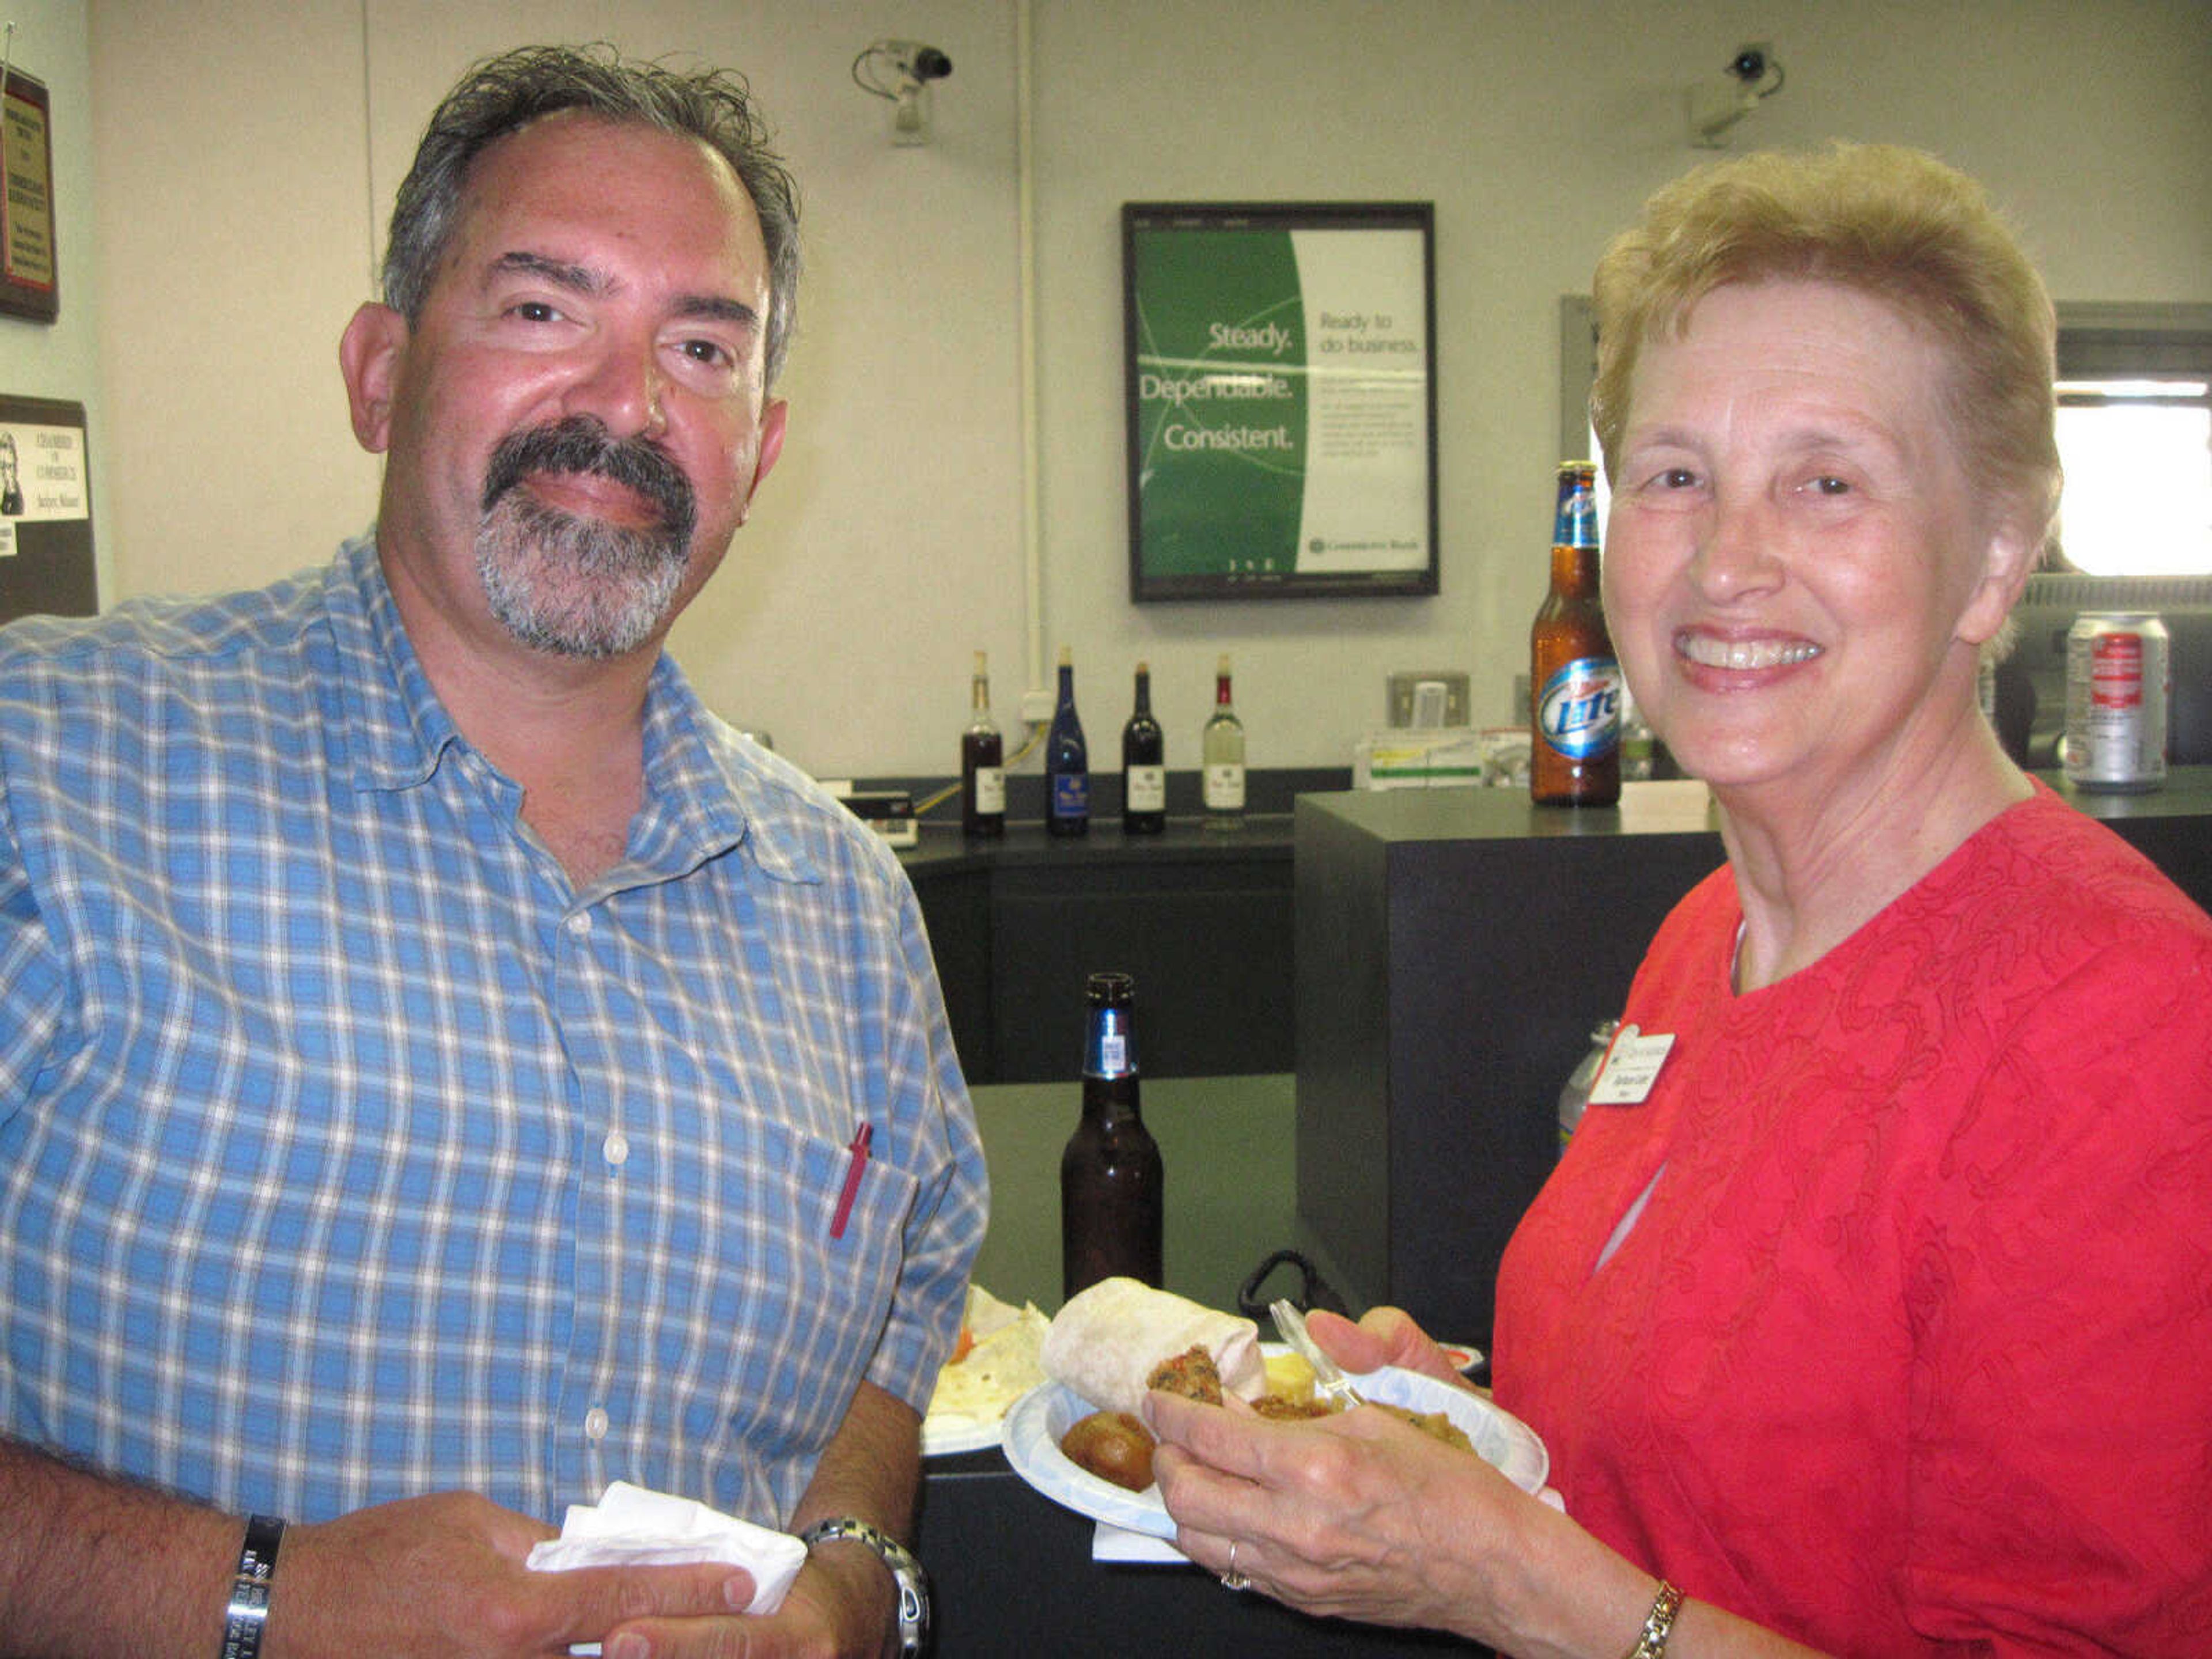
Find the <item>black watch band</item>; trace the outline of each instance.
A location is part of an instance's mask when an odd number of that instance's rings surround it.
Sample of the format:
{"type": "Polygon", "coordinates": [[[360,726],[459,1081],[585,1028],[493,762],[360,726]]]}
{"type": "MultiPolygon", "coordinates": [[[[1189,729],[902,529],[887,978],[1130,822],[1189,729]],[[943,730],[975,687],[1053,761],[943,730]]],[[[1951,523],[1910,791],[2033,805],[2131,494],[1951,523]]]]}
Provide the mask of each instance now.
{"type": "Polygon", "coordinates": [[[881,1559],[896,1580],[899,1594],[898,1624],[902,1655],[907,1659],[916,1659],[928,1650],[932,1607],[929,1578],[920,1560],[895,1539],[874,1526],[854,1517],[833,1517],[818,1522],[799,1534],[801,1541],[810,1547],[833,1540],[850,1540],[871,1549],[881,1559]]]}

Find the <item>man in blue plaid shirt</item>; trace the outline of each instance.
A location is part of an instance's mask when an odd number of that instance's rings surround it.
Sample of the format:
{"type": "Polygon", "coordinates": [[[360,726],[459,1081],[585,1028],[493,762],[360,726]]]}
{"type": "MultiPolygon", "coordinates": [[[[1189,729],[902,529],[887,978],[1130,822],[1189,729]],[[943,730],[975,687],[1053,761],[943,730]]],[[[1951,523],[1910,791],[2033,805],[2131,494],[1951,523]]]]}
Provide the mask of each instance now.
{"type": "Polygon", "coordinates": [[[671,623],[714,573],[782,444],[786,406],[774,397],[797,276],[795,193],[738,82],[550,48],[479,64],[439,109],[398,200],[381,302],[353,319],[340,354],[357,436],[386,461],[378,527],[325,566],[253,594],[129,605],[91,622],[27,621],[0,633],[0,1647],[37,1655],[544,1655],[601,1641],[609,1655],[876,1654],[899,1638],[900,1549],[917,1485],[919,1412],[953,1338],[987,1205],[982,1160],[915,900],[892,855],[834,800],[708,713],[662,649],[671,623]],[[818,1538],[780,1612],[750,1616],[748,1575],[714,1565],[526,1571],[528,1547],[619,1478],[818,1538]]]}

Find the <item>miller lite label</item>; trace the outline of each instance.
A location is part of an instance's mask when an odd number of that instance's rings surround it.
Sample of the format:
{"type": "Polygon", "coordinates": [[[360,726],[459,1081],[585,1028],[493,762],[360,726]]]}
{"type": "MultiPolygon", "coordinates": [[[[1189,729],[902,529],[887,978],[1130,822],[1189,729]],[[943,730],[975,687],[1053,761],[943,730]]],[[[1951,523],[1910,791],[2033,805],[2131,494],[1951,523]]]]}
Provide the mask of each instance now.
{"type": "Polygon", "coordinates": [[[1571,660],[1554,672],[1542,687],[1538,702],[1538,731],[1542,740],[1557,752],[1578,761],[1601,757],[1614,750],[1620,741],[1624,681],[1617,663],[1610,658],[1589,657],[1571,660]]]}

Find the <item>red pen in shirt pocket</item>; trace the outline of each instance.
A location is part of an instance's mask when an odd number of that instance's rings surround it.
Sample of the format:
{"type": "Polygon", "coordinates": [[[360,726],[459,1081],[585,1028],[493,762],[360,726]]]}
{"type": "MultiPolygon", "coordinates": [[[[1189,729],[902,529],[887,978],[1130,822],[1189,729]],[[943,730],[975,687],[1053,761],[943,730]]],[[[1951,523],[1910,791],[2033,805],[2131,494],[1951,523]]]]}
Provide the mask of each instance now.
{"type": "Polygon", "coordinates": [[[848,1167],[834,1214],[830,1233],[830,1239],[840,1240],[844,1235],[870,1154],[872,1140],[872,1126],[863,1121],[848,1147],[848,1167]]]}

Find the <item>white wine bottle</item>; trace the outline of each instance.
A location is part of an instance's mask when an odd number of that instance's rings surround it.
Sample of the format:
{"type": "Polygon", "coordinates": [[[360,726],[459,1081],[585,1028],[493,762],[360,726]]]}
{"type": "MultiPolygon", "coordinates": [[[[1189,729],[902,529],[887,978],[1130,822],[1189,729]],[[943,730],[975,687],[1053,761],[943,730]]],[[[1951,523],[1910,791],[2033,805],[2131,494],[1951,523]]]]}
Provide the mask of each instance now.
{"type": "Polygon", "coordinates": [[[1246,805],[1245,731],[1232,706],[1231,656],[1223,653],[1218,664],[1215,710],[1202,732],[1203,792],[1206,827],[1215,830],[1236,830],[1243,825],[1246,805]]]}

